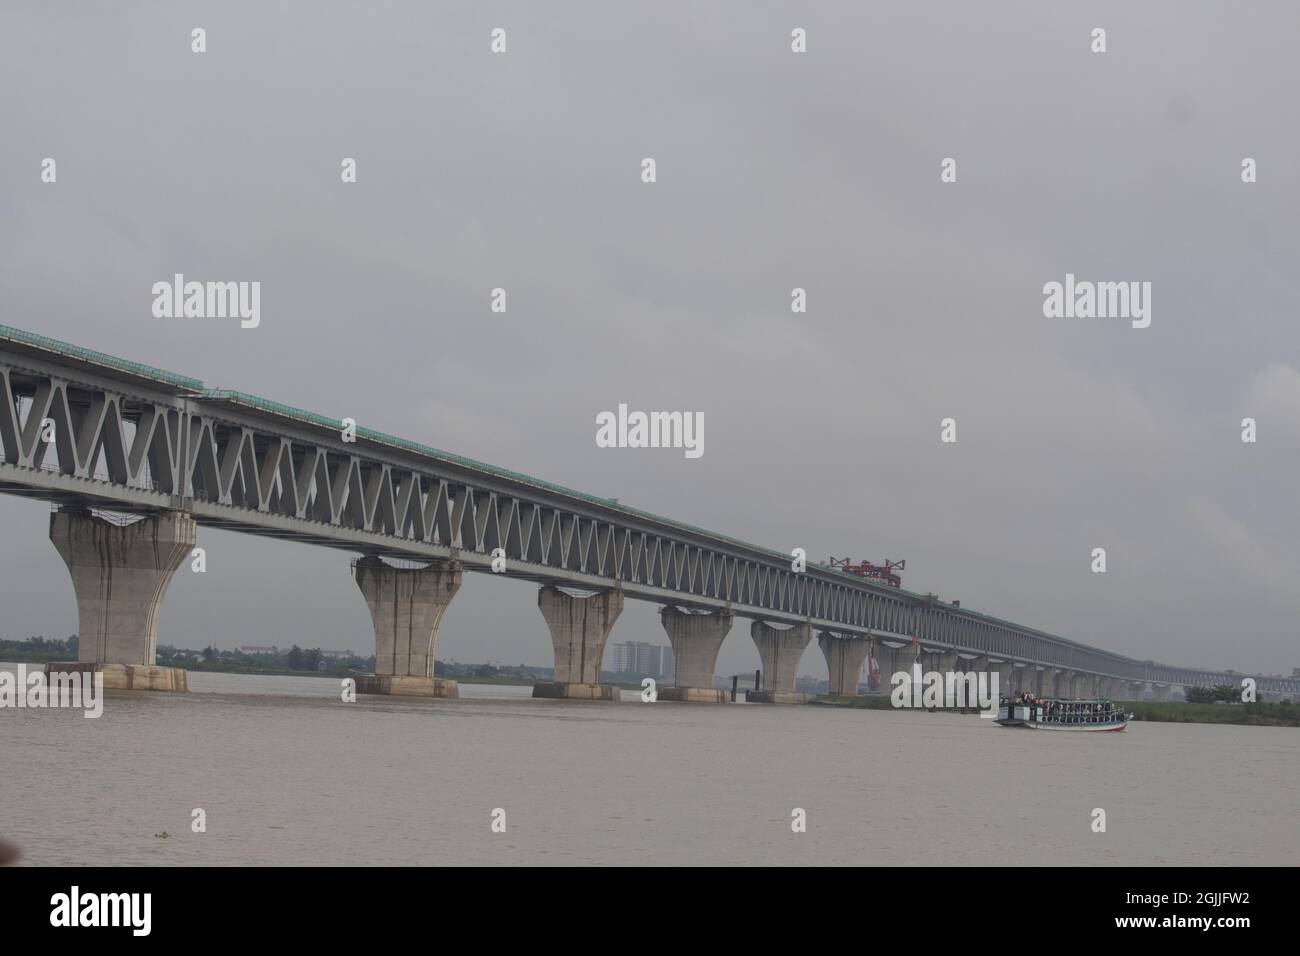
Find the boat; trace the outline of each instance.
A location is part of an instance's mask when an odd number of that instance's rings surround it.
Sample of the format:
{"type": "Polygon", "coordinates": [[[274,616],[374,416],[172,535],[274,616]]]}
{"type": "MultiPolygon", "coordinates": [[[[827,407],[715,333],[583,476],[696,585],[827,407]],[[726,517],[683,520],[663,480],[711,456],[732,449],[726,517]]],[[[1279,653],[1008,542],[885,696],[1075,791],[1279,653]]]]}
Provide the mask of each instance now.
{"type": "Polygon", "coordinates": [[[1005,698],[1000,702],[996,724],[1006,727],[1017,727],[1041,730],[1081,732],[1109,732],[1124,731],[1132,715],[1123,711],[1106,698],[1071,699],[1053,698],[1021,697],[1011,700],[1005,698]]]}

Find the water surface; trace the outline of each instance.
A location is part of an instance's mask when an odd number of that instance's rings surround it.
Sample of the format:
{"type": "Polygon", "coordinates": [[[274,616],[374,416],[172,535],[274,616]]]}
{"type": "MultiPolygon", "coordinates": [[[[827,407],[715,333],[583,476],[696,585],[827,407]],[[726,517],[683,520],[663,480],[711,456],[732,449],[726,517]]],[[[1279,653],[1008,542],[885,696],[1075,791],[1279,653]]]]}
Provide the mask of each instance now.
{"type": "Polygon", "coordinates": [[[619,704],[531,700],[529,687],[462,684],[460,700],[366,697],[344,704],[337,679],[192,673],[190,694],[108,693],[102,719],[84,719],[77,710],[0,710],[0,835],[22,846],[28,864],[897,864],[1293,864],[1300,856],[1300,732],[1290,728],[1135,723],[1123,734],[1042,734],[998,728],[974,716],[800,706],[644,704],[630,691],[619,704]],[[191,833],[192,809],[206,810],[207,833],[191,833]],[[806,810],[807,833],[791,832],[791,810],[806,810]],[[1091,832],[1092,810],[1106,809],[1107,833],[1091,832]],[[491,832],[492,811],[505,810],[507,833],[491,832]]]}

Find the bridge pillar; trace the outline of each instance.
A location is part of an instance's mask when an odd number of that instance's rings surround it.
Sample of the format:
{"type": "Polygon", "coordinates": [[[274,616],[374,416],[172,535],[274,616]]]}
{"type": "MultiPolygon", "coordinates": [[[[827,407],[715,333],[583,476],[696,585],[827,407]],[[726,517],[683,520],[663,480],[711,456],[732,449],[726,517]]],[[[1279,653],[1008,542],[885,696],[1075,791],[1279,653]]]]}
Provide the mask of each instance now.
{"type": "Polygon", "coordinates": [[[1016,669],[1013,663],[1008,660],[990,664],[990,673],[996,672],[998,676],[998,696],[1008,696],[1014,693],[1014,686],[1016,669]]]}
{"type": "Polygon", "coordinates": [[[812,627],[806,623],[786,629],[776,629],[761,621],[754,621],[751,626],[751,636],[759,652],[761,665],[762,690],[747,692],[747,700],[768,703],[805,703],[808,696],[795,691],[798,664],[812,637],[812,627]]]}
{"type": "Polygon", "coordinates": [[[839,636],[830,632],[822,632],[818,637],[818,643],[826,659],[829,676],[829,694],[837,696],[856,696],[863,666],[869,650],[869,640],[865,635],[839,636]]]}
{"type": "Polygon", "coordinates": [[[917,659],[911,644],[895,647],[891,647],[878,637],[874,640],[874,653],[879,671],[879,691],[888,695],[893,687],[893,677],[895,673],[904,672],[911,678],[913,666],[917,659]]]}
{"type": "Polygon", "coordinates": [[[46,673],[70,670],[103,672],[105,688],[174,691],[189,690],[185,669],[156,666],[157,619],[165,592],[174,574],[196,543],[196,526],[192,516],[179,512],[160,512],[122,527],[79,508],[66,508],[50,514],[50,538],[70,572],[78,607],[79,629],[78,664],[52,662],[46,666],[46,673]]]}
{"type": "Polygon", "coordinates": [[[1153,684],[1152,688],[1155,700],[1161,702],[1168,702],[1170,693],[1170,685],[1166,684],[1153,684]]]}
{"type": "Polygon", "coordinates": [[[1004,672],[1005,686],[1004,693],[1010,695],[1018,694],[1023,690],[1027,689],[1029,675],[1033,673],[1032,669],[1017,665],[1013,662],[1009,662],[1004,666],[1008,669],[1004,672]]]}
{"type": "Polygon", "coordinates": [[[952,672],[959,670],[965,662],[959,657],[955,651],[947,650],[938,651],[934,656],[934,669],[945,675],[952,672]]]}
{"type": "Polygon", "coordinates": [[[1045,667],[1035,666],[1031,669],[1029,685],[1027,689],[1036,695],[1042,697],[1052,697],[1055,693],[1055,671],[1045,667]]]}
{"type": "Polygon", "coordinates": [[[1017,694],[1030,688],[1030,681],[1032,677],[1036,676],[1036,671],[1031,667],[1017,666],[1013,665],[1010,676],[1009,691],[1013,694],[1017,694]]]}
{"type": "Polygon", "coordinates": [[[462,583],[462,569],[455,563],[432,565],[422,568],[400,568],[387,564],[376,556],[365,556],[355,563],[354,578],[369,607],[374,630],[376,663],[374,675],[363,675],[356,678],[357,693],[450,698],[459,697],[456,681],[434,676],[435,642],[440,619],[462,583]]]}
{"type": "Polygon", "coordinates": [[[997,704],[998,698],[1009,693],[1010,688],[1009,675],[1008,671],[1011,666],[1009,662],[999,661],[993,661],[987,654],[975,660],[978,672],[986,674],[990,691],[992,691],[994,678],[996,676],[997,685],[993,703],[997,704]]]}
{"type": "Polygon", "coordinates": [[[553,682],[534,684],[532,697],[617,701],[619,697],[616,687],[599,683],[603,656],[607,639],[624,606],[624,594],[619,589],[602,592],[585,598],[573,597],[552,586],[544,586],[539,590],[538,604],[546,621],[553,642],[555,661],[553,682]]]}
{"type": "Polygon", "coordinates": [[[669,604],[660,610],[661,622],[672,646],[674,662],[674,686],[658,690],[658,699],[691,702],[725,703],[727,699],[725,690],[715,687],[714,680],[717,658],[720,648],[733,624],[732,613],[689,614],[669,604]]]}

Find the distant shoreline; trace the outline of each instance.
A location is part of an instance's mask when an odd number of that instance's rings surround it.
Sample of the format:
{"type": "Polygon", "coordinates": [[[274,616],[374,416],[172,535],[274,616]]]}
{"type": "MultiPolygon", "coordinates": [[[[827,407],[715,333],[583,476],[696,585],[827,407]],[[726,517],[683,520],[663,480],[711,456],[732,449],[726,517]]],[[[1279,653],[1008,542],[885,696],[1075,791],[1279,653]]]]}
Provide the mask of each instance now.
{"type": "MultiPolygon", "coordinates": [[[[1134,715],[1134,721],[1241,725],[1252,726],[1300,727],[1300,705],[1285,703],[1216,704],[1144,701],[1116,701],[1118,705],[1134,715]]],[[[811,702],[818,705],[844,707],[854,709],[895,710],[887,695],[872,695],[856,697],[833,697],[829,695],[820,695],[811,702]]],[[[940,707],[937,712],[954,712],[940,707]]]]}
{"type": "MultiPolygon", "coordinates": [[[[1287,703],[1217,704],[1145,701],[1117,701],[1123,708],[1134,714],[1134,721],[1284,727],[1300,727],[1300,705],[1287,703]]],[[[170,665],[183,666],[187,671],[255,676],[276,676],[338,679],[359,676],[362,672],[353,668],[341,667],[307,671],[271,666],[202,660],[170,665]]],[[[809,701],[813,705],[843,708],[894,711],[889,695],[880,694],[844,697],[821,694],[809,701]]],[[[530,686],[545,677],[438,675],[459,683],[489,685],[530,686]]],[[[10,663],[43,664],[68,658],[56,654],[6,651],[0,657],[0,662],[10,663]]],[[[641,690],[641,684],[603,681],[622,690],[641,690]]],[[[954,710],[939,708],[938,713],[959,713],[954,710]]]]}
{"type": "MultiPolygon", "coordinates": [[[[342,666],[313,670],[296,670],[272,665],[248,664],[220,661],[187,660],[183,662],[169,662],[166,666],[179,667],[189,672],[230,674],[246,676],[276,676],[339,679],[358,676],[370,672],[342,666]]],[[[501,675],[484,676],[443,674],[438,677],[466,684],[528,686],[548,680],[545,676],[524,677],[501,675]]],[[[70,659],[67,654],[5,650],[0,656],[0,663],[43,664],[70,659]]],[[[602,681],[615,688],[641,691],[641,684],[612,681],[602,681]]]]}

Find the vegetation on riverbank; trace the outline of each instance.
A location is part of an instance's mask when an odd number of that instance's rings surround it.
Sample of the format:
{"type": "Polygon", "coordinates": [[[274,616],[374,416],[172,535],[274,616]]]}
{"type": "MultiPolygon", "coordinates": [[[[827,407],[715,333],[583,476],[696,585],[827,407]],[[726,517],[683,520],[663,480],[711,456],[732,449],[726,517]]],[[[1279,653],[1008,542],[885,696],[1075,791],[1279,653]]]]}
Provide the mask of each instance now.
{"type": "Polygon", "coordinates": [[[33,636],[24,641],[8,640],[0,640],[0,660],[19,663],[76,660],[78,653],[78,638],[74,635],[65,640],[53,639],[33,636]]]}
{"type": "MultiPolygon", "coordinates": [[[[1300,705],[1289,703],[1202,703],[1138,701],[1118,701],[1117,704],[1133,714],[1135,720],[1151,722],[1189,722],[1194,723],[1300,727],[1300,705]]],[[[888,695],[872,695],[853,697],[839,697],[828,695],[819,695],[812,704],[874,710],[894,710],[888,695]]]]}
{"type": "Polygon", "coordinates": [[[1290,703],[1219,703],[1215,704],[1143,701],[1127,701],[1120,704],[1135,715],[1134,720],[1161,722],[1183,722],[1264,726],[1300,727],[1300,706],[1290,703]]]}
{"type": "MultiPolygon", "coordinates": [[[[189,671],[253,675],[344,678],[375,672],[374,656],[364,658],[351,654],[338,655],[315,648],[302,648],[296,645],[286,649],[268,648],[254,652],[219,649],[209,646],[200,651],[159,644],[156,651],[157,665],[183,668],[189,671]]],[[[437,660],[435,664],[435,675],[468,684],[491,684],[528,686],[551,679],[552,669],[522,665],[467,664],[437,660]]],[[[76,661],[78,657],[78,638],[75,634],[65,640],[34,637],[23,640],[0,640],[0,661],[39,664],[57,661],[76,661]]],[[[641,691],[640,681],[628,682],[623,676],[602,673],[603,682],[620,689],[641,691]]]]}

